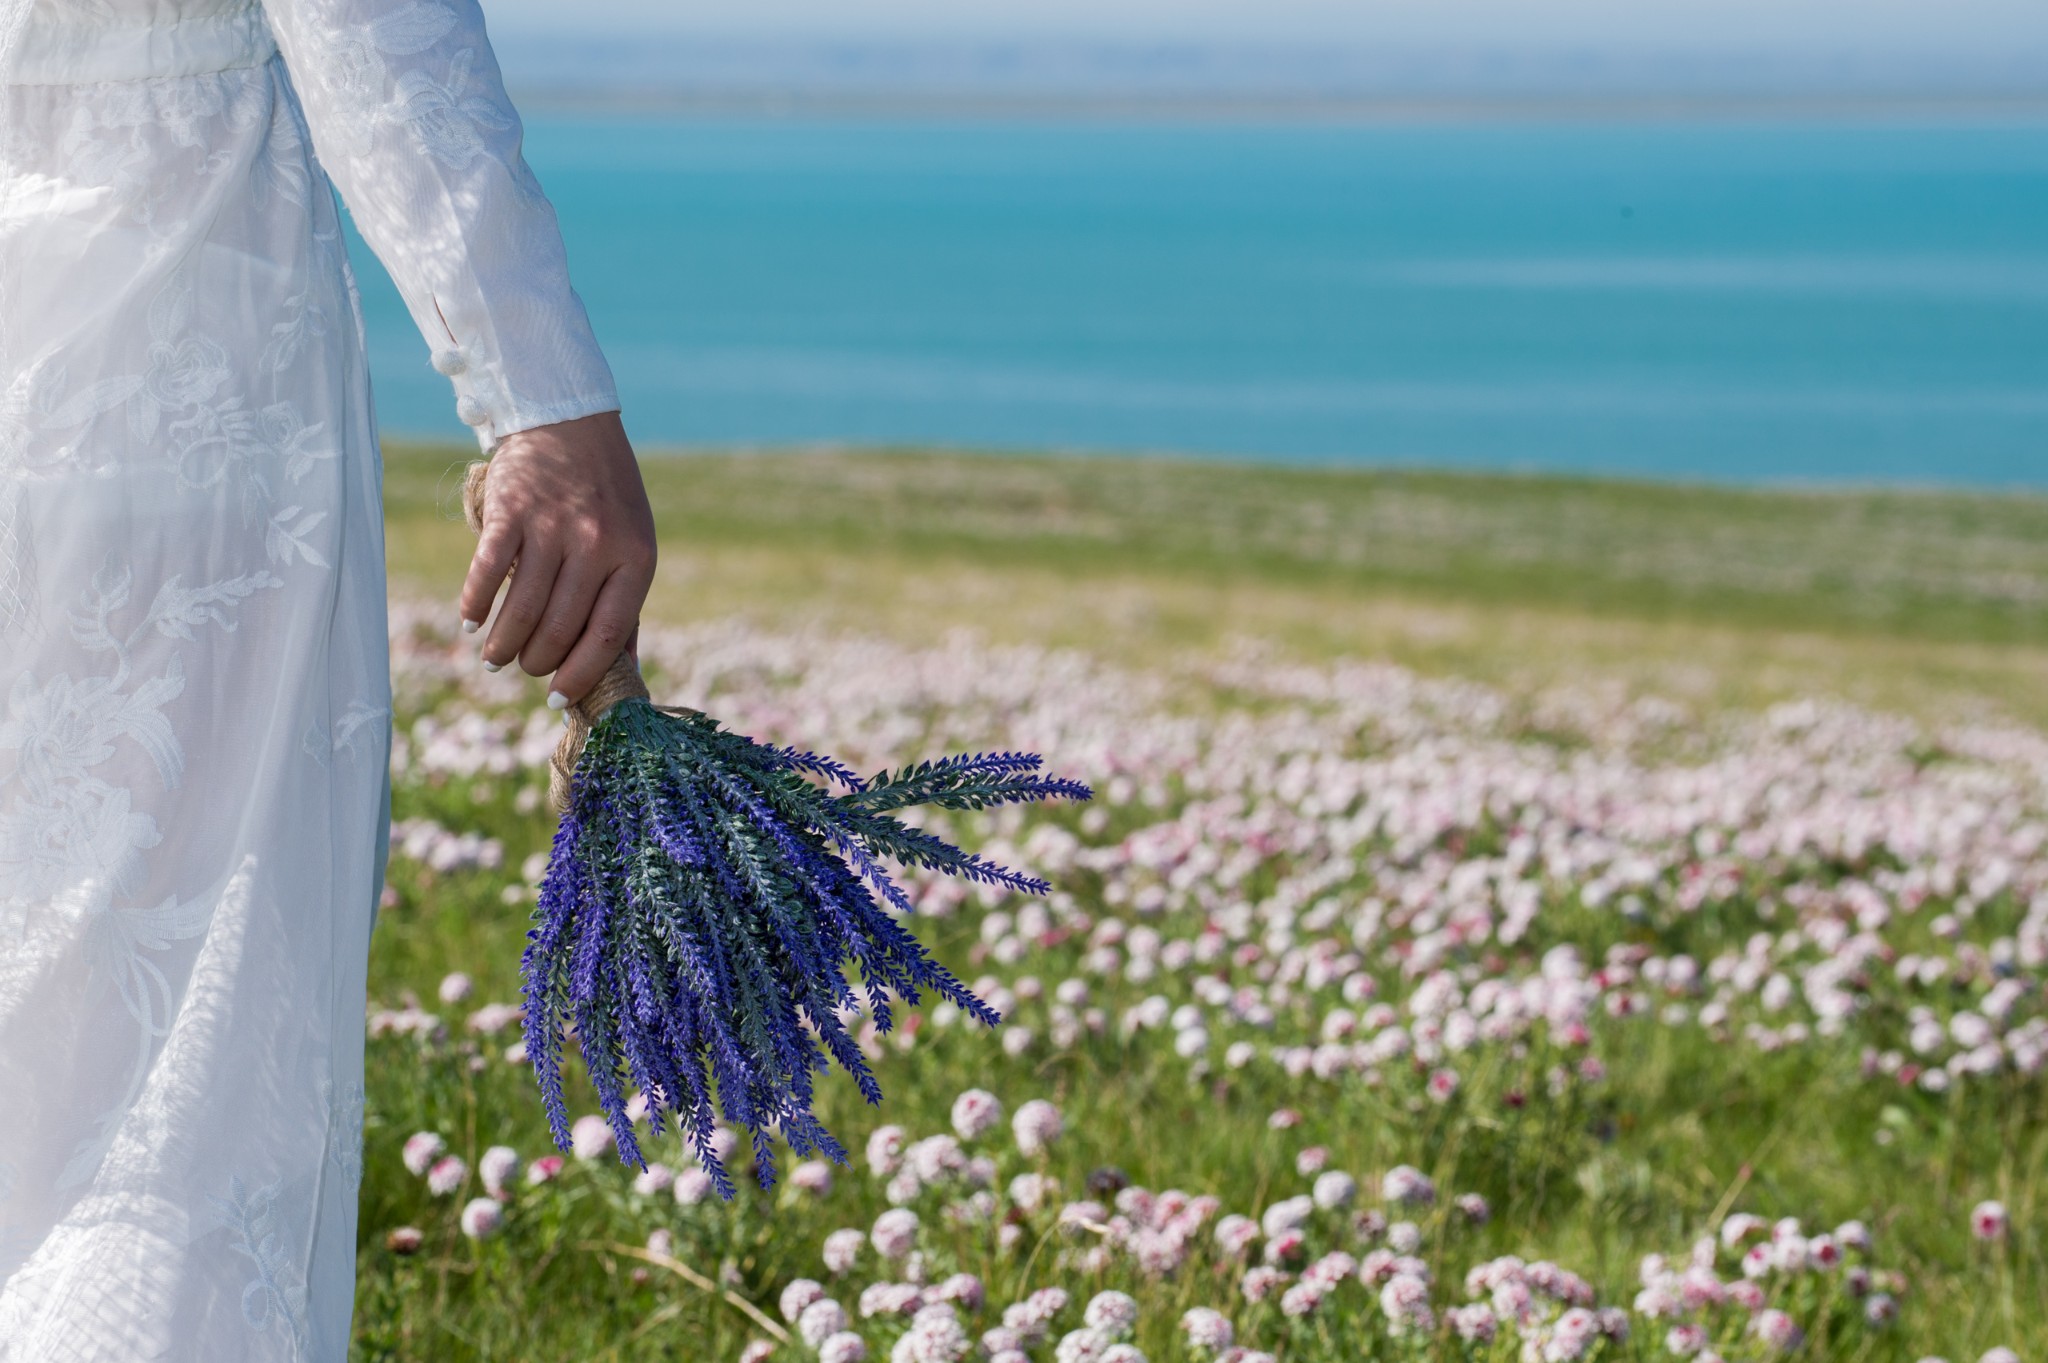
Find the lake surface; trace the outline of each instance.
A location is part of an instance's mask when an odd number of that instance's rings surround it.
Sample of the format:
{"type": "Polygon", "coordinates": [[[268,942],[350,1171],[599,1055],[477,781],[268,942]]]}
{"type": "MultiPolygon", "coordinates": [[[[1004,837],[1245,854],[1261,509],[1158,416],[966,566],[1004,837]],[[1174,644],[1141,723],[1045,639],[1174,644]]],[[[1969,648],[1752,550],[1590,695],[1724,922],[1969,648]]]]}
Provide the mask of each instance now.
{"type": "MultiPolygon", "coordinates": [[[[1247,459],[1585,471],[1734,480],[1869,480],[2048,486],[2048,124],[1456,124],[770,120],[533,114],[527,119],[527,155],[560,212],[575,277],[619,379],[629,428],[642,444],[891,442],[1211,455],[1247,459]]],[[[356,238],[381,419],[389,432],[461,436],[448,392],[390,287],[356,238]]]]}

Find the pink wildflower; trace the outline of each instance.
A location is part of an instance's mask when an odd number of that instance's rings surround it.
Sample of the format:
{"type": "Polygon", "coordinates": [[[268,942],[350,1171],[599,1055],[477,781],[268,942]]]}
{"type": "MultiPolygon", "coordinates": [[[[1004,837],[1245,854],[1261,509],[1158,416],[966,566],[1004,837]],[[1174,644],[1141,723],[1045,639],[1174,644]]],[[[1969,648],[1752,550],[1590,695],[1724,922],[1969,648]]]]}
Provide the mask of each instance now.
{"type": "Polygon", "coordinates": [[[1665,1341],[1667,1351],[1678,1357],[1690,1357],[1700,1352],[1709,1342],[1710,1336],[1703,1326],[1693,1323],[1684,1323],[1672,1327],[1667,1334],[1665,1341]]]}
{"type": "Polygon", "coordinates": [[[1433,1181],[1409,1165],[1399,1165],[1387,1172],[1382,1181],[1382,1197],[1387,1202],[1402,1205],[1430,1205],[1435,1201],[1436,1191],[1433,1181]]]}
{"type": "Polygon", "coordinates": [[[850,1323],[844,1309],[835,1301],[829,1298],[821,1298],[809,1304],[797,1317],[797,1333],[814,1349],[819,1347],[830,1337],[846,1329],[850,1323]]]}
{"type": "Polygon", "coordinates": [[[1398,1273],[1388,1280],[1379,1295],[1380,1307],[1386,1317],[1391,1331],[1397,1335],[1426,1332],[1434,1328],[1435,1319],[1428,1300],[1428,1285],[1421,1278],[1398,1273]]]}
{"type": "Polygon", "coordinates": [[[1138,1305],[1132,1297],[1120,1291],[1106,1290],[1091,1299],[1084,1311],[1084,1324],[1113,1340],[1127,1337],[1135,1326],[1138,1316],[1138,1305]]]}
{"type": "Polygon", "coordinates": [[[1317,1208],[1336,1209],[1350,1205],[1357,1196],[1357,1181],[1349,1174],[1339,1171],[1330,1171],[1319,1174],[1313,1186],[1311,1196],[1317,1208]]]}
{"type": "Polygon", "coordinates": [[[870,1240],[877,1252],[886,1260],[900,1259],[909,1253],[914,1246],[920,1223],[916,1213],[906,1208],[894,1208],[879,1214],[870,1233],[870,1240]]]}
{"type": "Polygon", "coordinates": [[[1224,1254],[1233,1256],[1242,1254],[1259,1239],[1261,1234],[1258,1224],[1247,1217],[1237,1214],[1229,1214],[1219,1220],[1213,1233],[1215,1242],[1224,1254]]]}
{"type": "Polygon", "coordinates": [[[459,1218],[460,1229],[467,1238],[481,1241],[492,1237],[501,1229],[503,1222],[503,1205],[495,1199],[487,1197],[477,1197],[464,1206],[459,1218]]]}
{"type": "Polygon", "coordinates": [[[880,1178],[887,1178],[896,1174],[901,1166],[902,1151],[907,1143],[907,1134],[902,1127],[892,1124],[879,1127],[870,1136],[866,1144],[866,1157],[871,1173],[880,1178]]]}
{"type": "Polygon", "coordinates": [[[614,1134],[607,1120],[599,1114],[588,1114],[579,1118],[571,1125],[571,1151],[579,1160],[594,1161],[611,1149],[614,1141],[614,1134]]]}
{"type": "Polygon", "coordinates": [[[1004,1117],[1003,1104],[992,1094],[980,1089],[970,1089],[960,1094],[954,1101],[951,1111],[952,1124],[960,1139],[970,1141],[978,1139],[1001,1124],[1004,1117]]]}
{"type": "Polygon", "coordinates": [[[1446,1321],[1458,1338],[1469,1343],[1490,1344],[1496,1336],[1499,1323],[1492,1309],[1484,1303],[1477,1302],[1450,1308],[1446,1313],[1446,1321]]]}
{"type": "Polygon", "coordinates": [[[857,1263],[862,1249],[866,1243],[867,1236],[857,1228],[842,1228],[827,1235],[823,1243],[822,1256],[827,1271],[836,1276],[851,1270],[857,1263]]]}
{"type": "Polygon", "coordinates": [[[1191,1347],[1196,1351],[1214,1355],[1230,1348],[1234,1342],[1234,1331],[1230,1321],[1219,1312],[1205,1306],[1188,1309],[1181,1319],[1181,1327],[1191,1347]]]}
{"type": "Polygon", "coordinates": [[[796,1323],[805,1309],[815,1302],[823,1299],[828,1295],[822,1285],[813,1280],[801,1278],[792,1281],[782,1289],[778,1302],[779,1311],[787,1322],[796,1323]]]}
{"type": "Polygon", "coordinates": [[[502,1201],[507,1200],[509,1190],[517,1181],[523,1165],[516,1152],[508,1146],[499,1145],[488,1148],[479,1160],[478,1173],[487,1195],[502,1201]]]}
{"type": "Polygon", "coordinates": [[[1027,1156],[1037,1155],[1062,1135],[1063,1123],[1059,1110],[1050,1102],[1034,1099],[1022,1105],[1017,1111],[1012,1121],[1012,1129],[1019,1151],[1027,1156]]]}
{"type": "Polygon", "coordinates": [[[1804,1333],[1794,1319],[1784,1311],[1773,1308],[1760,1311],[1752,1320],[1752,1330],[1767,1347],[1777,1352],[1790,1352],[1803,1341],[1804,1333]]]}
{"type": "Polygon", "coordinates": [[[467,1179],[468,1165],[459,1156],[448,1155],[438,1160],[429,1168],[426,1177],[428,1191],[435,1196],[448,1196],[457,1191],[467,1179]]]}
{"type": "Polygon", "coordinates": [[[402,1160],[408,1171],[416,1176],[423,1176],[446,1149],[445,1141],[437,1133],[421,1131],[408,1138],[404,1144],[402,1152],[402,1160]]]}
{"type": "Polygon", "coordinates": [[[818,1363],[864,1363],[868,1356],[869,1351],[865,1340],[857,1333],[842,1330],[827,1337],[818,1347],[818,1363]]]}
{"type": "Polygon", "coordinates": [[[1241,1278],[1240,1289],[1246,1300],[1255,1303],[1262,1302],[1275,1291],[1281,1288],[1288,1280],[1288,1275],[1282,1270],[1271,1267],[1262,1266],[1250,1269],[1241,1278]]]}
{"type": "Polygon", "coordinates": [[[951,1302],[968,1311],[978,1311],[984,1303],[985,1290],[981,1279],[973,1274],[957,1273],[950,1276],[940,1283],[932,1295],[938,1300],[951,1302]]]}

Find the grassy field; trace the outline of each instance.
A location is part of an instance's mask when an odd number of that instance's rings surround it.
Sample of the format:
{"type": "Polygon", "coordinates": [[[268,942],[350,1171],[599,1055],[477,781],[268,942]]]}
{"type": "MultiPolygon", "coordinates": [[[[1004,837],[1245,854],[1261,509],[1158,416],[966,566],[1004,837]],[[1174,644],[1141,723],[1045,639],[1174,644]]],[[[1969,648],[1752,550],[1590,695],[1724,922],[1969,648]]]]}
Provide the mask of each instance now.
{"type": "MultiPolygon", "coordinates": [[[[1909,710],[1990,704],[2040,722],[2048,709],[2048,498],[1924,492],[1752,491],[1542,478],[1276,469],[1162,461],[1003,457],[888,450],[867,452],[694,455],[647,462],[665,556],[651,615],[679,622],[739,614],[772,626],[818,623],[926,643],[961,625],[999,639],[1074,646],[1137,663],[1251,636],[1309,659],[1361,655],[1519,686],[1594,673],[1667,694],[1747,704],[1816,691],[1909,710]]],[[[468,547],[454,502],[463,452],[397,448],[388,458],[393,578],[411,589],[451,595],[468,547]]]]}
{"type": "Polygon", "coordinates": [[[375,945],[357,1359],[739,1359],[920,1362],[1125,1363],[1221,1355],[1182,1329],[1191,1308],[1230,1320],[1242,1363],[1376,1358],[1978,1359],[1998,1346],[2048,1356],[2048,1011],[2048,500],[1938,494],[1734,491],[1567,481],[902,452],[693,455],[648,463],[664,550],[647,652],[658,688],[770,738],[834,749],[863,767],[954,749],[1029,744],[1100,791],[1094,806],[957,819],[952,832],[1056,883],[1043,908],[925,888],[921,936],[1006,1010],[1001,1043],[929,1009],[907,1037],[874,1040],[887,1103],[876,1113],[836,1078],[822,1107],[854,1165],[726,1204],[698,1199],[686,1158],[642,1184],[603,1154],[502,1197],[503,1231],[473,1240],[457,1224],[489,1146],[549,1151],[531,1076],[479,1008],[516,999],[528,860],[546,844],[537,684],[479,672],[448,626],[469,539],[453,511],[460,451],[391,449],[386,491],[397,622],[399,835],[375,945]],[[962,1092],[1057,1106],[1064,1130],[1037,1150],[955,1108],[962,1092]],[[829,1272],[830,1233],[869,1230],[892,1204],[919,1215],[911,1257],[883,1255],[879,1233],[829,1272]],[[463,1161],[432,1191],[399,1153],[421,1131],[463,1161]],[[831,1310],[785,1318],[814,1279],[844,1308],[847,1339],[824,1340],[831,1310]],[[1129,1293],[1136,1325],[1105,1324],[1082,1311],[1101,1292],[1129,1293]],[[1072,1298],[1047,1324],[1004,1309],[1055,1286],[1072,1298]],[[1237,1213],[1254,1223],[1242,1248],[1216,1234],[1237,1213]]]}

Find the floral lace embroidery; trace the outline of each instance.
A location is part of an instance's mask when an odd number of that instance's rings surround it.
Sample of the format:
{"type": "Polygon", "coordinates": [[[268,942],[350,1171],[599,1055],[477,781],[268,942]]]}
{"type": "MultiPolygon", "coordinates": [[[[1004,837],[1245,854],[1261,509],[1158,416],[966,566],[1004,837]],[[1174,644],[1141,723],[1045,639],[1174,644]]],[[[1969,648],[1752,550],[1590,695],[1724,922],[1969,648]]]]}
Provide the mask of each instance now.
{"type": "Polygon", "coordinates": [[[342,1087],[339,1097],[334,1097],[330,1082],[330,1107],[331,1117],[328,1134],[328,1156],[341,1172],[351,1197],[359,1187],[362,1173],[362,1147],[366,1097],[363,1083],[353,1082],[342,1087]]]}
{"type": "Polygon", "coordinates": [[[291,1262],[274,1227],[280,1183],[276,1180],[251,1191],[239,1175],[231,1175],[227,1198],[208,1196],[208,1201],[231,1236],[231,1246],[254,1265],[253,1274],[242,1292],[242,1314],[251,1328],[261,1331],[275,1328],[284,1334],[294,1359],[301,1357],[306,1346],[305,1285],[294,1276],[291,1262]]]}

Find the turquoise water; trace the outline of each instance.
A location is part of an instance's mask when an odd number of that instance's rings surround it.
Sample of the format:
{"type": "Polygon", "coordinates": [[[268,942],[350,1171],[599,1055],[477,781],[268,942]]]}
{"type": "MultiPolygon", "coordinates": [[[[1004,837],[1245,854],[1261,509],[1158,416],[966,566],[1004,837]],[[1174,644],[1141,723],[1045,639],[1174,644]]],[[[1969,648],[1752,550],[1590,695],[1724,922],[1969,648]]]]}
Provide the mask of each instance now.
{"type": "MultiPolygon", "coordinates": [[[[1865,480],[2048,485],[2048,125],[1373,125],[674,119],[529,116],[527,154],[559,210],[578,285],[618,375],[629,428],[642,443],[939,442],[979,447],[1181,452],[1253,459],[1591,471],[1740,480],[1865,480]]],[[[380,415],[388,431],[457,435],[447,390],[382,276],[363,269],[380,415]]]]}

